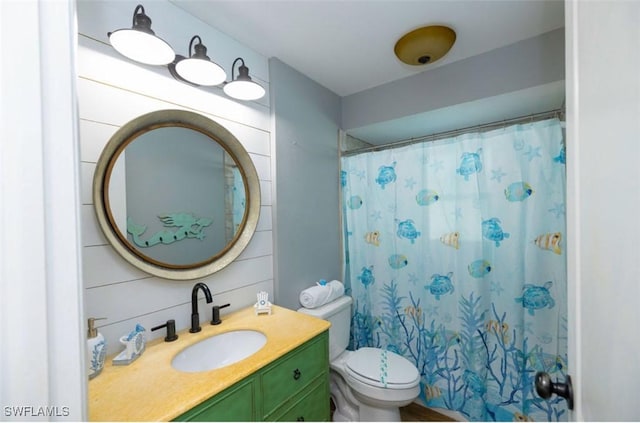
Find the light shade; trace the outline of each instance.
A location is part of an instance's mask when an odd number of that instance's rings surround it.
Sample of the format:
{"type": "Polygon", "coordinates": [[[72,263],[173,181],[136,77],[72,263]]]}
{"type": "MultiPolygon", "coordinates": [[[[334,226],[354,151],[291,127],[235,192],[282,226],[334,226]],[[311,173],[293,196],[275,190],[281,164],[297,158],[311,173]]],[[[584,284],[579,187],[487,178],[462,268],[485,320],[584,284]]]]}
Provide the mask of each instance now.
{"type": "Polygon", "coordinates": [[[119,53],[132,60],[142,63],[152,65],[165,65],[172,62],[175,57],[175,53],[169,44],[155,35],[151,28],[151,20],[145,13],[142,5],[138,5],[134,11],[133,18],[133,24],[131,29],[121,29],[108,33],[109,39],[111,44],[119,53]]]}
{"type": "Polygon", "coordinates": [[[224,85],[223,89],[226,94],[233,98],[241,100],[255,100],[263,97],[266,92],[264,88],[249,77],[249,69],[246,67],[242,58],[237,58],[232,65],[232,81],[224,85]],[[238,61],[243,62],[238,69],[238,77],[233,80],[233,73],[235,66],[238,61]]]}
{"type": "Polygon", "coordinates": [[[409,32],[400,38],[393,49],[397,57],[403,62],[410,65],[419,66],[434,62],[444,56],[451,48],[455,42],[456,38],[456,34],[452,29],[445,26],[434,25],[419,28],[409,32]]]}
{"type": "Polygon", "coordinates": [[[206,54],[207,50],[205,46],[201,43],[200,37],[196,35],[191,40],[189,47],[189,53],[190,57],[178,60],[175,66],[175,71],[179,77],[193,84],[205,86],[212,86],[221,84],[226,78],[226,74],[222,67],[211,61],[206,54]],[[195,46],[195,52],[191,54],[193,43],[197,38],[198,42],[195,46]]]}

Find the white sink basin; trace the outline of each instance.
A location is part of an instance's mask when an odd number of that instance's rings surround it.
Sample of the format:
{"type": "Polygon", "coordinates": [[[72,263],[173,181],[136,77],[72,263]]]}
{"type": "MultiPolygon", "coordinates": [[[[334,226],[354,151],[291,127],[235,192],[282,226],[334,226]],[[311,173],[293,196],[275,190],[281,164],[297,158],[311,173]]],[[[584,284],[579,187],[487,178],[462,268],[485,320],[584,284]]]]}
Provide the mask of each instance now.
{"type": "Polygon", "coordinates": [[[266,342],[266,336],[260,332],[249,330],[237,330],[212,336],[201,341],[186,348],[176,355],[172,361],[172,367],[179,371],[188,372],[198,372],[216,369],[235,363],[252,355],[262,348],[266,342]]]}

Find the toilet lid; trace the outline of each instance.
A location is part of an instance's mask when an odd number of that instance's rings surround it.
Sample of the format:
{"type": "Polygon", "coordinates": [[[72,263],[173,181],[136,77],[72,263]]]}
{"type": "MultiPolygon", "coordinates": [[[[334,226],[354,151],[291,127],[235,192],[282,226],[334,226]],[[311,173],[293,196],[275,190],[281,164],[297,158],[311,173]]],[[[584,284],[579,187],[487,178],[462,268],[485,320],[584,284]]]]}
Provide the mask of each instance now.
{"type": "Polygon", "coordinates": [[[363,383],[390,388],[402,388],[415,386],[419,379],[419,374],[415,366],[405,358],[395,353],[377,348],[364,347],[353,352],[345,364],[348,372],[363,383]]]}

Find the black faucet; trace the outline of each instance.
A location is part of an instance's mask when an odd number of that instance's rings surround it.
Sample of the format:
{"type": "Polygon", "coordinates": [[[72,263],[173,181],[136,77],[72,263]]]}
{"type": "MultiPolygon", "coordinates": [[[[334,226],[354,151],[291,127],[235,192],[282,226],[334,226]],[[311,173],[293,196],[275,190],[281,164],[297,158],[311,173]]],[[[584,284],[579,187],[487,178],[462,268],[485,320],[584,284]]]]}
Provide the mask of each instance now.
{"type": "Polygon", "coordinates": [[[189,331],[191,333],[196,333],[202,330],[199,324],[198,303],[197,294],[199,289],[202,289],[205,295],[206,300],[207,304],[212,302],[212,296],[210,291],[207,285],[203,283],[197,283],[192,290],[192,302],[191,327],[189,331]]]}

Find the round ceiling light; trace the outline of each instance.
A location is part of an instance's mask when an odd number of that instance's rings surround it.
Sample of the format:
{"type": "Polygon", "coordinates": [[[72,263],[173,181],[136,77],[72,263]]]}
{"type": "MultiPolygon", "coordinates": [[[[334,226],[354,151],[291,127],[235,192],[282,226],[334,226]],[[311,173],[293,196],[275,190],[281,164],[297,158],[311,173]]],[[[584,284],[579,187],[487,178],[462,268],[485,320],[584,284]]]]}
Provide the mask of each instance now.
{"type": "Polygon", "coordinates": [[[406,34],[399,39],[394,47],[394,51],[397,57],[404,63],[415,66],[420,66],[432,63],[441,58],[451,49],[456,39],[456,33],[450,27],[434,25],[418,28],[406,34]]]}

